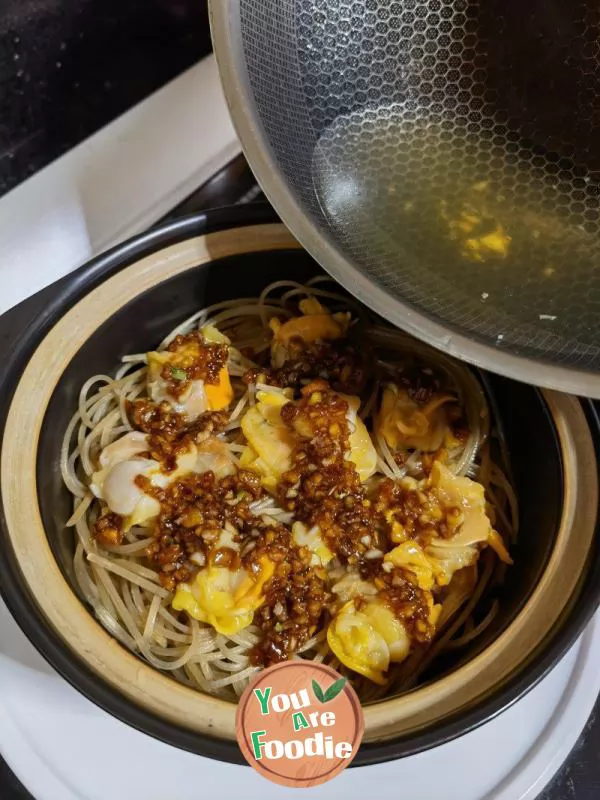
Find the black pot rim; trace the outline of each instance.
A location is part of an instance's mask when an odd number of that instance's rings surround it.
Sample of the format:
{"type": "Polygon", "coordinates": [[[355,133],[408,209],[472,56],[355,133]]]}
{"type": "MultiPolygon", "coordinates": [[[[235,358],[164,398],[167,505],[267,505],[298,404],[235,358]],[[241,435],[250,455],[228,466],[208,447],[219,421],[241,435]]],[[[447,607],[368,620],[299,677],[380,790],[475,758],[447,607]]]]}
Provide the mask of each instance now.
{"type": "MultiPolygon", "coordinates": [[[[201,735],[154,716],[107,685],[73,653],[57,632],[50,628],[21,578],[20,572],[9,546],[0,546],[0,593],[13,616],[31,643],[61,676],[96,705],[127,724],[166,743],[200,755],[231,763],[246,764],[237,743],[201,735]]],[[[47,332],[60,317],[82,297],[109,277],[131,263],[158,250],[186,239],[226,229],[278,222],[278,217],[269,205],[253,204],[221,208],[182,218],[135,237],[99,256],[70,275],[65,289],[55,297],[24,333],[17,346],[0,368],[0,436],[3,432],[10,403],[24,366],[47,332]]],[[[467,733],[492,719],[526,694],[554,667],[579,636],[600,602],[600,553],[596,536],[588,570],[583,580],[579,595],[568,615],[558,623],[526,665],[489,695],[467,710],[460,711],[436,725],[435,729],[383,742],[362,745],[352,766],[370,765],[412,755],[442,744],[467,733]]],[[[596,447],[600,454],[600,418],[591,400],[581,400],[596,447]]],[[[0,541],[9,542],[4,515],[0,513],[0,541]]]]}

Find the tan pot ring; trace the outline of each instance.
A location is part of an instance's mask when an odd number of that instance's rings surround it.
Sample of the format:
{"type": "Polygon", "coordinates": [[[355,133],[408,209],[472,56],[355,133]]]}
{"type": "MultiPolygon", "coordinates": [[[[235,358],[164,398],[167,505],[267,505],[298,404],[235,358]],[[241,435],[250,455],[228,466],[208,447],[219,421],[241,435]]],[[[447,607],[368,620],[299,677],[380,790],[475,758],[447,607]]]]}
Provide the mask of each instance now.
{"type": "MultiPolygon", "coordinates": [[[[46,408],[64,369],[80,347],[106,319],[139,294],[165,280],[210,261],[251,252],[286,250],[299,246],[280,223],[231,229],[190,239],[157,251],[118,272],[80,300],[56,323],[34,353],[23,372],[9,411],[2,450],[1,471],[2,499],[11,544],[25,583],[48,623],[88,667],[123,696],[158,717],[198,733],[229,740],[234,739],[235,706],[183,686],[150,667],[120,645],[95,621],[68,585],[53,556],[41,521],[36,482],[37,445],[46,408]]],[[[471,661],[440,680],[404,696],[365,707],[365,742],[383,741],[422,728],[470,704],[507,680],[545,640],[577,589],[592,546],[598,506],[597,458],[582,407],[575,398],[549,391],[543,391],[560,441],[564,474],[564,505],[555,546],[541,580],[522,611],[493,643],[471,661]]]]}

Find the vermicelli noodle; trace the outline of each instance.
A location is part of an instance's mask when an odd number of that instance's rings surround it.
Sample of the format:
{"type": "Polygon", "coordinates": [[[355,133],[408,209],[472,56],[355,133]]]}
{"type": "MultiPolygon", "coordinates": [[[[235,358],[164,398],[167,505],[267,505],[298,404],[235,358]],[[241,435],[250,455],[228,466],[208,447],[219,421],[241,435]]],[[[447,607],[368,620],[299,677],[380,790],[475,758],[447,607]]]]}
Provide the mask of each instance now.
{"type": "Polygon", "coordinates": [[[372,318],[363,307],[318,278],[305,285],[283,280],[266,287],[259,297],[224,301],[195,313],[169,333],[156,351],[125,356],[113,375],[94,375],[82,386],[77,408],[65,432],[59,467],[66,487],[73,496],[73,513],[67,525],[75,530],[74,571],[81,596],[112,635],[154,667],[201,691],[234,700],[259,668],[281,658],[309,658],[328,663],[349,676],[365,701],[413,688],[440,655],[472,646],[494,620],[499,606],[490,589],[510,560],[504,544],[513,543],[518,529],[518,506],[506,463],[497,463],[494,429],[483,390],[470,370],[372,318]]]}

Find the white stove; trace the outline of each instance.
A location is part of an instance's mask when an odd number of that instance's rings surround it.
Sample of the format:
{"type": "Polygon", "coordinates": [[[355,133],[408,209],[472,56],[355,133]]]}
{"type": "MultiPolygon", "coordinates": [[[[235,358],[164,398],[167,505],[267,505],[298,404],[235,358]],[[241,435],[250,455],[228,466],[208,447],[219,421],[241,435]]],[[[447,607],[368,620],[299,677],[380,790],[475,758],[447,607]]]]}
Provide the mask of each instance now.
{"type": "MultiPolygon", "coordinates": [[[[0,286],[0,313],[73,270],[93,254],[151,225],[240,152],[221,91],[214,60],[211,56],[0,200],[0,286]]],[[[117,721],[84,698],[46,664],[22,634],[0,600],[0,754],[36,800],[194,800],[218,792],[220,797],[279,798],[283,790],[266,782],[250,769],[213,761],[172,748],[117,721]]],[[[554,775],[577,740],[593,708],[600,689],[600,617],[596,616],[578,642],[545,679],[523,699],[482,727],[446,745],[403,760],[346,771],[332,783],[308,790],[311,797],[362,799],[376,792],[379,798],[399,797],[413,800],[534,800],[554,775]]]]}
{"type": "MultiPolygon", "coordinates": [[[[219,794],[223,799],[241,795],[247,800],[281,798],[282,788],[270,784],[249,768],[218,762],[175,749],[121,723],[83,697],[47,665],[21,633],[4,606],[0,605],[0,753],[36,800],[163,800],[167,797],[188,800],[219,794]]],[[[445,745],[402,760],[346,771],[331,783],[306,791],[311,798],[362,800],[376,790],[378,798],[404,797],[408,800],[475,800],[534,800],[558,770],[578,738],[592,710],[600,687],[600,617],[596,617],[573,648],[542,682],[516,704],[480,728],[445,745]]]]}

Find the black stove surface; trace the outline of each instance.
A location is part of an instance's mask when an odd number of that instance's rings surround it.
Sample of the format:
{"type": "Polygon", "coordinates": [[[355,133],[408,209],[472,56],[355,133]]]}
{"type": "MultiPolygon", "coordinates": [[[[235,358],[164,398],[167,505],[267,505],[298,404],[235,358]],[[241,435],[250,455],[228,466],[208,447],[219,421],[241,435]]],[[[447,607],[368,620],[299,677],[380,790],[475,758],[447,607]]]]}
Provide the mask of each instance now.
{"type": "Polygon", "coordinates": [[[211,51],[207,0],[37,0],[1,0],[0,7],[0,83],[2,89],[2,117],[0,123],[0,196],[91,135],[190,67],[211,51]]]}
{"type": "MultiPolygon", "coordinates": [[[[600,751],[600,702],[599,698],[585,728],[562,768],[545,791],[540,794],[537,800],[597,800],[600,796],[600,761],[597,756],[600,751]]],[[[244,158],[240,156],[229,164],[220,172],[169,213],[161,222],[210,208],[241,203],[265,200],[244,158]]],[[[32,319],[45,308],[49,300],[69,278],[67,276],[42,290],[0,316],[0,352],[9,348],[28,319],[32,319]]],[[[11,771],[0,754],[0,800],[35,800],[11,771]]]]}

